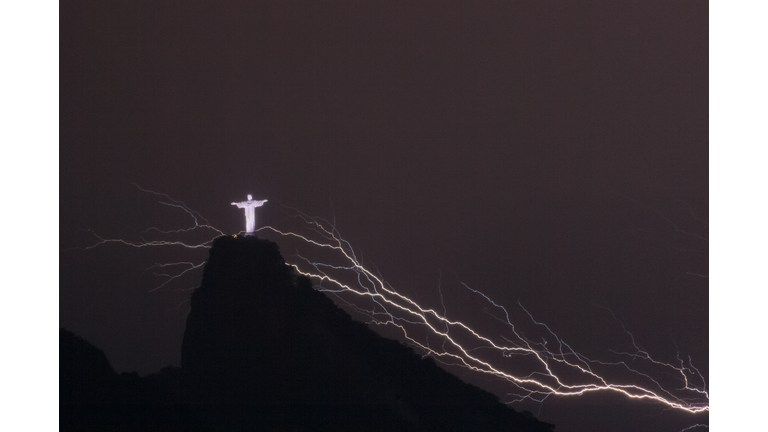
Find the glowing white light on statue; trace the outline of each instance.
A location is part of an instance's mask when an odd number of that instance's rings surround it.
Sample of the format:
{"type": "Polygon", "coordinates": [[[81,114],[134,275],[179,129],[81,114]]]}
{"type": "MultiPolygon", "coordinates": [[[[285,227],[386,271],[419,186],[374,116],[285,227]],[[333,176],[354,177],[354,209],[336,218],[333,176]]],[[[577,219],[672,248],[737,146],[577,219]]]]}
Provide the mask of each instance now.
{"type": "Polygon", "coordinates": [[[256,224],[255,208],[261,206],[269,200],[253,200],[252,195],[248,194],[247,197],[247,201],[239,202],[234,202],[230,205],[235,205],[239,208],[245,208],[246,228],[246,235],[254,233],[256,224]]]}

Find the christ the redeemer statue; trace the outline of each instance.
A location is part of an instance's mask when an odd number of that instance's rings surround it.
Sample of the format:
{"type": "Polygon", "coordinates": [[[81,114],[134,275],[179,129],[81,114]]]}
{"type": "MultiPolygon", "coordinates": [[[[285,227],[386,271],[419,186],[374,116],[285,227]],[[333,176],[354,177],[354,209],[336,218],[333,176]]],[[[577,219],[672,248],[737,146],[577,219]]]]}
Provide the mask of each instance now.
{"type": "Polygon", "coordinates": [[[241,202],[234,202],[230,205],[235,205],[239,208],[245,208],[246,226],[246,235],[253,235],[255,229],[256,221],[255,212],[255,208],[261,206],[269,200],[253,200],[252,195],[248,194],[247,196],[248,200],[241,202]]]}

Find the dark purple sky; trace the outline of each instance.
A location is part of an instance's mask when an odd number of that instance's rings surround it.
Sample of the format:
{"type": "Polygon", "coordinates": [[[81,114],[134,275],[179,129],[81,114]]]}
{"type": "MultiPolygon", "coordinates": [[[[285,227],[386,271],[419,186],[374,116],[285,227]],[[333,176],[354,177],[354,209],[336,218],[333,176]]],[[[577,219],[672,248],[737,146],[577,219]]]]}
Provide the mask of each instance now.
{"type": "MultiPolygon", "coordinates": [[[[106,237],[137,240],[150,225],[167,229],[188,226],[190,219],[135,189],[131,181],[185,202],[226,233],[242,230],[243,213],[228,204],[249,194],[270,202],[259,210],[259,223],[278,227],[292,224],[280,203],[335,221],[339,230],[392,285],[430,306],[440,305],[439,280],[449,313],[464,306],[449,301],[460,280],[519,314],[518,301],[578,350],[600,358],[622,329],[601,306],[609,308],[647,351],[665,361],[675,360],[676,348],[708,377],[708,230],[708,6],[706,2],[635,1],[547,2],[344,1],[328,2],[106,2],[90,1],[60,4],[60,248],[93,244],[88,228],[106,237]]],[[[154,263],[206,259],[175,249],[155,251],[111,245],[87,251],[65,251],[60,254],[60,324],[103,348],[116,370],[151,373],[168,364],[178,365],[186,312],[184,301],[198,281],[193,278],[150,292],[159,282],[145,269],[154,263]]],[[[627,429],[626,418],[640,430],[675,430],[707,419],[667,412],[660,405],[593,397],[551,400],[528,408],[563,431],[627,429]]],[[[504,395],[492,382],[488,389],[504,395]]]]}

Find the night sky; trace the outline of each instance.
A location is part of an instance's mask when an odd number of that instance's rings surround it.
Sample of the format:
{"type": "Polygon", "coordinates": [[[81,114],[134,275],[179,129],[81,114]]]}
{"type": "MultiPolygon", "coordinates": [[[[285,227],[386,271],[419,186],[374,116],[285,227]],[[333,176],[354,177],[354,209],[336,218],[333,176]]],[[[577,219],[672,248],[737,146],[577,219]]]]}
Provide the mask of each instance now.
{"type": "MultiPolygon", "coordinates": [[[[131,183],[182,201],[222,231],[233,234],[243,229],[243,213],[229,204],[250,195],[270,202],[257,210],[258,224],[289,228],[297,223],[289,207],[336,222],[336,228],[391,285],[428,306],[440,306],[442,292],[447,313],[487,315],[460,302],[461,281],[491,297],[524,322],[519,303],[577,350],[592,358],[627,349],[623,325],[646,351],[664,361],[674,361],[678,351],[709,378],[709,289],[708,4],[694,1],[472,1],[359,1],[73,2],[60,4],[59,324],[102,348],[116,371],[148,374],[178,363],[190,292],[199,282],[199,272],[155,290],[164,280],[146,269],[157,262],[204,261],[207,252],[176,248],[138,249],[116,244],[81,251],[99,240],[85,229],[107,238],[142,239],[147,228],[180,229],[194,224],[188,214],[163,204],[131,183]]],[[[564,430],[676,430],[709,420],[611,394],[517,405],[564,430]]],[[[497,382],[465,376],[473,382],[505,399],[505,388],[497,382]]],[[[287,260],[296,253],[275,236],[287,260]]]]}

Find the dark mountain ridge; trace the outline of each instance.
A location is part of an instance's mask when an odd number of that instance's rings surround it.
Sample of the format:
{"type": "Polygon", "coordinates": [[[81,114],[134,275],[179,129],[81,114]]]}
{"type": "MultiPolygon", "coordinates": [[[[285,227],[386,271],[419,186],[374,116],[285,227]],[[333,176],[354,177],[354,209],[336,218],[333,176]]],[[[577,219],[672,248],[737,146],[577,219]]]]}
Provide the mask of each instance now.
{"type": "Polygon", "coordinates": [[[253,237],[220,237],[213,243],[200,287],[193,293],[182,348],[182,368],[166,368],[143,379],[134,374],[115,375],[99,350],[63,329],[60,338],[61,430],[131,429],[194,430],[291,430],[516,431],[550,431],[554,426],[536,420],[528,413],[518,413],[499,402],[493,395],[458,379],[400,342],[383,338],[339,308],[324,294],[313,289],[311,281],[286,265],[275,243],[253,237]]]}

